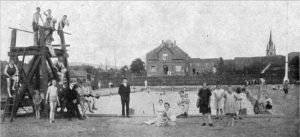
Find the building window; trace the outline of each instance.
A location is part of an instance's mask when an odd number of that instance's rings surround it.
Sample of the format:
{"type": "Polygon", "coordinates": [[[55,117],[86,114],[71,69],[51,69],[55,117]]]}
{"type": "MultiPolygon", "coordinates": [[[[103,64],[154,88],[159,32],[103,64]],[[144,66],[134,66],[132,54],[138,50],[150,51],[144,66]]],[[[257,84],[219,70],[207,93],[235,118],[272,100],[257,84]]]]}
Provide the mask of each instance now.
{"type": "Polygon", "coordinates": [[[156,66],[151,66],[150,69],[151,72],[156,72],[156,66]]]}
{"type": "Polygon", "coordinates": [[[181,72],[182,66],[176,66],[175,68],[177,72],[181,72]]]}
{"type": "Polygon", "coordinates": [[[163,54],[163,60],[168,60],[168,54],[163,54]]]}

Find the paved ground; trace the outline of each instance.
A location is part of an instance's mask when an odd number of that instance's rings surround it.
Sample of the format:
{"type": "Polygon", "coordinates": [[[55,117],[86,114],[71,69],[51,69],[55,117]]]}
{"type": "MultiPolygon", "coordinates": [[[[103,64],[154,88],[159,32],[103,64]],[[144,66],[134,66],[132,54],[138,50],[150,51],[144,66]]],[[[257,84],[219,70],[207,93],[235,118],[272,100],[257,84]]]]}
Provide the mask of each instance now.
{"type": "Polygon", "coordinates": [[[84,136],[113,137],[118,136],[127,137],[146,137],[150,136],[157,137],[214,137],[299,137],[299,85],[290,90],[289,95],[285,98],[282,97],[282,92],[278,91],[270,91],[271,96],[275,104],[279,106],[284,116],[279,118],[266,117],[262,118],[245,118],[242,120],[237,121],[235,127],[226,127],[226,120],[214,120],[215,127],[201,127],[202,120],[198,117],[194,117],[185,119],[178,119],[176,126],[168,127],[153,127],[142,124],[143,121],[149,119],[149,117],[134,117],[130,118],[110,117],[95,117],[82,121],[75,119],[72,122],[64,119],[57,119],[55,124],[51,124],[45,119],[37,120],[32,117],[22,118],[16,118],[14,123],[1,123],[1,137],[15,137],[20,136],[24,137],[28,136],[33,137],[47,136],[52,137],[63,137],[67,136],[78,137],[84,136]]]}

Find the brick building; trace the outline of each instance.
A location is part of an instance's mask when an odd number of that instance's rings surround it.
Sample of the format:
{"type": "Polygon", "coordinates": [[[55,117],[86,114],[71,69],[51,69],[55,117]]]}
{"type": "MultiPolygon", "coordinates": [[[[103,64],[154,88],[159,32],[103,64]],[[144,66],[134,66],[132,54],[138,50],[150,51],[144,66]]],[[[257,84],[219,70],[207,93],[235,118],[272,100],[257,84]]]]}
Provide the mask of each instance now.
{"type": "Polygon", "coordinates": [[[180,48],[176,45],[176,41],[172,42],[171,40],[164,41],[162,41],[161,45],[156,48],[148,53],[147,52],[146,59],[146,67],[147,75],[150,76],[158,76],[175,75],[184,76],[187,74],[188,66],[188,62],[190,58],[186,52],[185,52],[180,48]]]}
{"type": "MultiPolygon", "coordinates": [[[[147,76],[192,76],[196,76],[202,74],[211,74],[216,71],[218,67],[220,62],[220,58],[207,58],[209,59],[193,58],[189,57],[189,55],[176,45],[176,41],[167,40],[162,42],[158,47],[146,54],[146,68],[147,76]]],[[[266,48],[266,56],[250,57],[236,57],[233,59],[227,59],[223,61],[224,69],[228,72],[243,71],[254,67],[258,70],[262,69],[270,63],[271,65],[270,70],[274,69],[275,70],[284,70],[285,56],[280,55],[276,55],[276,50],[275,45],[272,39],[272,34],[270,31],[270,36],[266,48]]]]}

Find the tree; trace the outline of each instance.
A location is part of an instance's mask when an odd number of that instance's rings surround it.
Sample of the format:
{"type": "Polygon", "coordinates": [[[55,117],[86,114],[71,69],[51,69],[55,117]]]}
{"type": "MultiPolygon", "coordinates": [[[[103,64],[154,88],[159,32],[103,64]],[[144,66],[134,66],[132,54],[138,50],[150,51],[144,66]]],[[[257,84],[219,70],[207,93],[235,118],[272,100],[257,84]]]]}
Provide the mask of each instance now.
{"type": "Polygon", "coordinates": [[[218,73],[219,74],[221,75],[223,73],[224,65],[224,61],[222,57],[220,57],[219,60],[218,67],[218,71],[217,69],[218,73]]]}
{"type": "Polygon", "coordinates": [[[131,62],[130,68],[132,72],[133,73],[137,73],[135,74],[140,75],[142,71],[143,72],[145,70],[144,63],[140,58],[135,59],[132,63],[131,62]]]}
{"type": "Polygon", "coordinates": [[[124,65],[120,70],[121,71],[121,75],[125,75],[128,70],[129,70],[127,66],[128,65],[124,65]]]}
{"type": "Polygon", "coordinates": [[[291,76],[290,77],[296,80],[299,80],[299,66],[300,68],[299,60],[299,56],[295,56],[297,57],[292,58],[289,63],[289,68],[291,76]]]}

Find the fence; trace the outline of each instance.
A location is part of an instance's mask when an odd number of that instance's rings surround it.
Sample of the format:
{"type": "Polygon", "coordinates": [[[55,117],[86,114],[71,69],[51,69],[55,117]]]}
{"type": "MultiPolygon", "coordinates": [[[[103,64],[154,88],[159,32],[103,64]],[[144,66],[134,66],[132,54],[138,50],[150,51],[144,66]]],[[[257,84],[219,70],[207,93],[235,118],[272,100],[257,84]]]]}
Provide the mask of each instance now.
{"type": "MultiPolygon", "coordinates": [[[[245,80],[251,81],[255,80],[256,84],[258,81],[259,75],[247,75],[247,76],[240,74],[236,74],[234,75],[229,75],[209,76],[201,76],[203,77],[197,76],[170,76],[150,77],[143,76],[139,77],[137,76],[127,77],[129,84],[135,86],[144,86],[144,81],[148,80],[147,81],[148,86],[172,86],[191,85],[200,85],[205,82],[209,85],[214,84],[218,79],[222,84],[231,85],[236,85],[245,84],[245,80]]],[[[120,84],[122,81],[122,77],[107,77],[104,79],[100,79],[101,83],[101,87],[108,87],[108,83],[111,82],[116,86],[120,84]]],[[[283,80],[284,75],[271,75],[267,76],[264,76],[268,84],[281,84],[283,80]]]]}

